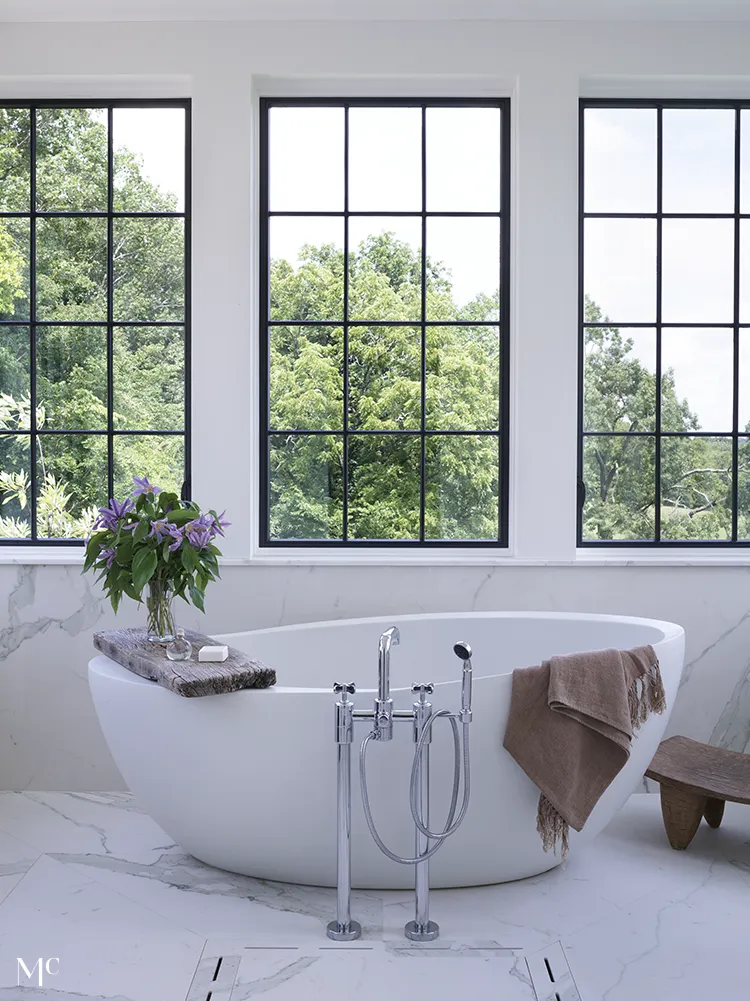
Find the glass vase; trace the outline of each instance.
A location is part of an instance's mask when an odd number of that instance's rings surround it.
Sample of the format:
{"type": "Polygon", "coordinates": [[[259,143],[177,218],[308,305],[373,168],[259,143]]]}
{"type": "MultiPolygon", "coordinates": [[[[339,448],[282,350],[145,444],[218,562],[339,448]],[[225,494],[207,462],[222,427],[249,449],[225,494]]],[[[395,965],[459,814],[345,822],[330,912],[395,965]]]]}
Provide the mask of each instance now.
{"type": "Polygon", "coordinates": [[[149,591],[146,598],[147,614],[147,638],[149,643],[166,645],[173,641],[175,633],[174,619],[172,609],[173,594],[170,588],[158,579],[152,579],[148,584],[149,591]]]}

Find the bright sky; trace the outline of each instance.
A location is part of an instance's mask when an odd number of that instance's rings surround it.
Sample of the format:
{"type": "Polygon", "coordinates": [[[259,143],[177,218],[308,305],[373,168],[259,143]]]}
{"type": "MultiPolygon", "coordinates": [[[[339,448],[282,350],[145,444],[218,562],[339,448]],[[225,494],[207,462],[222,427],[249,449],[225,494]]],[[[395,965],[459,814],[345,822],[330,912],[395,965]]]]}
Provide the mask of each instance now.
{"type": "Polygon", "coordinates": [[[113,143],[116,150],[125,147],[143,157],[143,172],[148,179],[165,191],[178,195],[177,211],[184,210],[185,145],[185,110],[178,108],[114,108],[113,113],[113,143]]]}
{"type": "MultiPolygon", "coordinates": [[[[662,247],[662,319],[666,322],[705,323],[707,328],[662,330],[662,366],[674,368],[677,395],[687,398],[704,431],[732,431],[733,331],[710,326],[733,321],[734,220],[663,220],[662,247]]],[[[663,211],[668,212],[734,212],[734,111],[725,109],[665,109],[663,113],[663,211]]],[[[656,113],[654,109],[586,109],[586,210],[598,212],[651,212],[656,210],[656,113]]],[[[586,221],[585,289],[614,323],[655,321],[656,303],[656,221],[645,219],[591,219],[586,221]]],[[[750,421],[750,329],[741,331],[740,376],[740,428],[750,421]]],[[[741,112],[741,211],[750,213],[750,112],[741,112]]],[[[655,368],[655,331],[629,331],[621,326],[622,333],[634,338],[637,357],[654,372],[655,368]]],[[[747,274],[750,263],[750,222],[741,222],[741,276],[747,274]]],[[[740,321],[750,323],[750,282],[740,280],[740,321]]]]}
{"type": "MultiPolygon", "coordinates": [[[[431,108],[427,110],[426,137],[426,202],[428,211],[500,211],[500,110],[488,108],[431,108]]],[[[342,211],[344,207],[344,112],[342,108],[273,108],[270,112],[270,206],[271,210],[342,211]]],[[[422,211],[421,152],[421,110],[417,108],[351,108],[349,112],[350,211],[422,211]]],[[[427,223],[427,252],[430,259],[443,261],[452,273],[456,299],[463,305],[480,292],[495,295],[499,285],[500,227],[498,218],[461,219],[436,217],[427,223]]],[[[313,218],[276,217],[271,222],[271,255],[295,262],[302,244],[332,242],[343,249],[343,219],[321,217],[313,218]]],[[[368,235],[390,230],[417,250],[421,245],[421,220],[417,218],[352,218],[349,237],[350,247],[355,247],[368,235]]]]}

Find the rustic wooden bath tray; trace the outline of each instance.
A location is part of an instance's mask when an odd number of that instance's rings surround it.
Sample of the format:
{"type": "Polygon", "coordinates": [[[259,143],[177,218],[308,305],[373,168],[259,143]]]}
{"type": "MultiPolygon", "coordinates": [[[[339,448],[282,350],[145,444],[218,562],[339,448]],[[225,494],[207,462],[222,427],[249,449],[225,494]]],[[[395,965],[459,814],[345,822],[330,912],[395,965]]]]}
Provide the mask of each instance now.
{"type": "Polygon", "coordinates": [[[185,636],[193,646],[192,658],[185,661],[171,661],[167,658],[164,647],[148,643],[145,629],[114,629],[94,633],[94,645],[99,651],[139,676],[146,678],[183,697],[197,697],[229,693],[245,689],[270,687],[276,683],[276,672],[261,662],[234,648],[229,647],[229,657],[223,662],[199,662],[197,658],[199,649],[207,645],[215,645],[217,641],[201,633],[185,630],[185,636]]]}

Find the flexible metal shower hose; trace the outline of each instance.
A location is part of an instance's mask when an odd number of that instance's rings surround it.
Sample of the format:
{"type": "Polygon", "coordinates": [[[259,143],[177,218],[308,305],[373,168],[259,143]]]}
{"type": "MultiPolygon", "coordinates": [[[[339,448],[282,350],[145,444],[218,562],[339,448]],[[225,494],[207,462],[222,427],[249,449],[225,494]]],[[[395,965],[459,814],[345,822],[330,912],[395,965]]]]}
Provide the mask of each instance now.
{"type": "Polygon", "coordinates": [[[359,758],[360,781],[364,814],[370,833],[381,852],[393,861],[401,864],[414,865],[429,859],[439,850],[445,840],[457,830],[464,818],[469,805],[470,785],[469,723],[463,722],[461,741],[459,737],[456,715],[445,709],[432,714],[424,725],[415,749],[410,780],[410,807],[413,820],[421,833],[436,843],[424,853],[415,858],[401,857],[390,850],[382,840],[375,826],[370,806],[366,770],[367,747],[375,735],[374,730],[366,735],[361,744],[359,758]],[[451,800],[445,827],[441,832],[434,832],[427,829],[419,814],[418,791],[418,774],[425,743],[435,720],[441,717],[448,718],[452,727],[454,750],[454,774],[451,800]],[[459,814],[456,818],[462,761],[464,778],[463,800],[459,814]]]}

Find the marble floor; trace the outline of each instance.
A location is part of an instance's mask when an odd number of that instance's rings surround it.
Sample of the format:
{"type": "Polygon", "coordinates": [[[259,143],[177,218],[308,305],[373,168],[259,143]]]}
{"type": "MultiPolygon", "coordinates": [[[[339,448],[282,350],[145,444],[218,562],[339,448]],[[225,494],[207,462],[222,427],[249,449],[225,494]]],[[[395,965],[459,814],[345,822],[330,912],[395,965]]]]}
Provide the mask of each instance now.
{"type": "Polygon", "coordinates": [[[205,866],[183,852],[126,794],[0,793],[0,1000],[166,1001],[348,1001],[469,998],[474,1001],[700,1001],[747,997],[747,931],[750,914],[750,808],[729,806],[723,826],[717,832],[704,825],[687,853],[672,852],[664,837],[657,796],[635,795],[605,833],[561,869],[513,884],[433,893],[431,914],[441,924],[442,936],[435,944],[415,946],[403,939],[402,926],[411,915],[412,898],[404,892],[355,892],[353,910],[365,929],[361,941],[339,946],[326,939],[323,928],[334,912],[334,891],[254,880],[205,866]]]}

